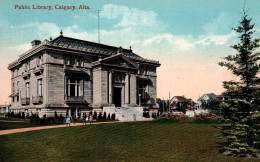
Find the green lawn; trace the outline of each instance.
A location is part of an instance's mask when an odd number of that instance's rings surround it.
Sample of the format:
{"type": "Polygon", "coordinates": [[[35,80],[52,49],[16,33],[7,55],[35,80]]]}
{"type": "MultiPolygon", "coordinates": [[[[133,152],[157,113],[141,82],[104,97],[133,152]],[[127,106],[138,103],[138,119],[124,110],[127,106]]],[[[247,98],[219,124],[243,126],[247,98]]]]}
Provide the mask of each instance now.
{"type": "Polygon", "coordinates": [[[23,119],[11,118],[0,117],[0,130],[14,129],[17,128],[23,128],[35,126],[35,125],[30,124],[30,121],[28,120],[23,119]],[[20,121],[18,122],[2,122],[4,121],[20,121]]]}
{"type": "Polygon", "coordinates": [[[193,120],[188,123],[184,124],[175,121],[169,122],[162,121],[144,122],[121,123],[107,124],[91,125],[76,127],[70,127],[55,129],[51,129],[0,136],[0,161],[63,161],[67,160],[78,161],[88,161],[92,160],[99,161],[119,161],[123,160],[132,161],[160,161],[164,160],[169,161],[243,161],[246,159],[239,159],[224,156],[218,152],[218,146],[216,138],[218,132],[214,127],[214,123],[204,125],[202,121],[193,120]]]}

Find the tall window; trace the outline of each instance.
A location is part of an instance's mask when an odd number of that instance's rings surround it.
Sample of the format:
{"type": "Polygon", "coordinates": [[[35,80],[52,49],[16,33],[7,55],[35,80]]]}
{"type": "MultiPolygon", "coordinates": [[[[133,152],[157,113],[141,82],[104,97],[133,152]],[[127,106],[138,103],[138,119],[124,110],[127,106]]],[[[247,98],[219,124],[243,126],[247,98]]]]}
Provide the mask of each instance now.
{"type": "Polygon", "coordinates": [[[15,91],[15,83],[12,84],[12,90],[14,94],[15,91]]]}
{"type": "Polygon", "coordinates": [[[30,83],[28,81],[26,84],[26,98],[29,98],[30,96],[30,83]]]}
{"type": "Polygon", "coordinates": [[[82,89],[81,83],[84,81],[80,79],[68,79],[67,82],[67,95],[70,96],[82,96],[82,92],[81,87],[82,89]]]}
{"type": "Polygon", "coordinates": [[[43,61],[43,58],[41,54],[37,59],[37,67],[41,66],[43,61]]]}
{"type": "Polygon", "coordinates": [[[76,66],[80,67],[83,66],[83,59],[80,57],[77,58],[76,66]]]}
{"type": "Polygon", "coordinates": [[[141,99],[145,99],[146,97],[146,92],[145,94],[146,86],[147,85],[141,84],[140,84],[138,88],[138,95],[141,94],[141,99]]]}
{"type": "Polygon", "coordinates": [[[65,59],[65,64],[68,65],[75,65],[75,58],[70,56],[66,56],[65,59]]]}
{"type": "Polygon", "coordinates": [[[69,65],[74,65],[75,63],[75,58],[74,57],[70,57],[69,60],[69,65]]]}
{"type": "Polygon", "coordinates": [[[17,93],[16,91],[17,95],[17,102],[19,102],[19,98],[20,94],[18,93],[20,93],[19,88],[19,81],[17,81],[17,91],[16,89],[17,93]]]}
{"type": "Polygon", "coordinates": [[[42,79],[38,79],[37,82],[37,88],[38,86],[37,90],[37,94],[38,96],[42,96],[42,79]]]}
{"type": "Polygon", "coordinates": [[[30,68],[30,63],[28,61],[25,65],[25,72],[28,72],[30,68]]]}

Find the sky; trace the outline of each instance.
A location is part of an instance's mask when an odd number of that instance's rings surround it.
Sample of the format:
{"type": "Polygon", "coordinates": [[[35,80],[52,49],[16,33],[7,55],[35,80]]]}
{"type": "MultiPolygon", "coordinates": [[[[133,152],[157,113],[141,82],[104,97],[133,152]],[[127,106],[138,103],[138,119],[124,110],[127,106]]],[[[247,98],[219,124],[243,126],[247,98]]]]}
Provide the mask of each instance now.
{"type": "Polygon", "coordinates": [[[195,101],[202,95],[206,93],[212,93],[219,94],[224,91],[222,82],[226,80],[236,79],[232,74],[223,67],[216,64],[229,54],[237,54],[230,46],[239,42],[238,35],[232,29],[238,25],[242,15],[242,10],[244,6],[248,10],[248,14],[255,26],[255,30],[254,37],[260,37],[260,12],[259,8],[260,4],[259,0],[238,0],[178,0],[133,0],[129,1],[109,0],[0,0],[0,81],[0,104],[10,103],[11,85],[11,73],[7,68],[8,64],[15,60],[31,47],[31,41],[38,39],[42,41],[51,37],[56,39],[62,28],[64,37],[66,36],[96,42],[98,42],[98,10],[100,10],[100,43],[126,48],[132,47],[133,52],[145,58],[159,61],[161,65],[157,70],[157,97],[167,99],[170,91],[170,97],[179,95],[191,98],[195,101]],[[55,7],[55,5],[64,6],[74,6],[85,5],[91,8],[87,10],[70,10],[54,9],[50,10],[38,9],[32,9],[32,5],[49,6],[55,7]],[[15,9],[15,5],[31,6],[31,9],[15,9]]]}

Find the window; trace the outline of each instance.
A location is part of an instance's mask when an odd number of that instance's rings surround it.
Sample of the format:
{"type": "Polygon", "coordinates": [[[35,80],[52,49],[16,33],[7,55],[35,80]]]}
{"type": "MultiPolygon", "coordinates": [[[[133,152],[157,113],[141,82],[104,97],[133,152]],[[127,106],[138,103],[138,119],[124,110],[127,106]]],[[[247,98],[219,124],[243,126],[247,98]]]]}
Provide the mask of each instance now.
{"type": "Polygon", "coordinates": [[[30,96],[30,83],[28,81],[26,84],[26,98],[29,98],[30,96]]]}
{"type": "Polygon", "coordinates": [[[18,76],[19,69],[18,69],[16,70],[15,71],[15,75],[18,76]]]}
{"type": "Polygon", "coordinates": [[[82,86],[83,80],[81,79],[68,79],[67,82],[67,95],[70,96],[82,96],[82,86]]]}
{"type": "Polygon", "coordinates": [[[25,72],[28,72],[30,68],[30,63],[28,61],[25,65],[25,72]]]}
{"type": "Polygon", "coordinates": [[[37,94],[38,96],[42,96],[42,79],[38,79],[37,82],[37,88],[38,86],[37,90],[37,94]]]}
{"type": "Polygon", "coordinates": [[[19,95],[20,97],[19,93],[19,89],[18,91],[17,94],[18,92],[17,97],[17,102],[19,102],[19,95]]]}
{"type": "MultiPolygon", "coordinates": [[[[65,57],[65,61],[64,59],[66,65],[73,65],[71,66],[75,65],[75,58],[74,57],[70,57],[69,56],[65,57]]],[[[77,64],[77,66],[78,66],[78,65],[77,64]]]]}
{"type": "Polygon", "coordinates": [[[43,58],[41,54],[37,59],[37,67],[40,67],[41,66],[43,62],[43,58]]]}
{"type": "Polygon", "coordinates": [[[124,83],[125,79],[125,75],[123,74],[116,74],[115,72],[114,77],[114,82],[117,83],[124,83]]]}
{"type": "Polygon", "coordinates": [[[72,57],[70,57],[69,60],[69,65],[74,65],[75,63],[75,59],[72,57]]]}
{"type": "Polygon", "coordinates": [[[83,59],[80,57],[77,58],[76,66],[80,67],[83,66],[83,59]]]}
{"type": "Polygon", "coordinates": [[[12,91],[15,92],[15,83],[13,83],[12,86],[12,91]]]}
{"type": "Polygon", "coordinates": [[[138,91],[138,95],[141,94],[141,99],[145,99],[146,97],[146,92],[145,94],[146,86],[142,84],[140,86],[139,84],[138,91]]]}

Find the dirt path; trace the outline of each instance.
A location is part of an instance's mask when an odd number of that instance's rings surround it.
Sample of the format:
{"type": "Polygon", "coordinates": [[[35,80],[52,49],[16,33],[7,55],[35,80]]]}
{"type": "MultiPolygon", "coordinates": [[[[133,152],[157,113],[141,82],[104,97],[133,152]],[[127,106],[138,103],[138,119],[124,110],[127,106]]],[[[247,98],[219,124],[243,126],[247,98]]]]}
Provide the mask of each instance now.
{"type": "MultiPolygon", "coordinates": [[[[63,125],[59,125],[45,126],[37,127],[21,128],[17,129],[1,130],[0,132],[0,136],[3,135],[11,134],[16,133],[26,132],[31,131],[40,130],[56,128],[69,127],[67,124],[61,124],[63,125]]],[[[134,121],[116,121],[112,122],[103,122],[91,123],[95,125],[98,124],[102,124],[117,123],[130,122],[134,122],[134,121]]],[[[86,125],[83,123],[72,123],[71,122],[70,127],[77,126],[81,126],[86,125]]],[[[151,121],[154,119],[150,119],[148,120],[140,120],[143,121],[151,121]]],[[[91,125],[88,123],[85,124],[87,125],[91,125]]],[[[135,123],[136,122],[137,122],[136,120],[135,123]]]]}

